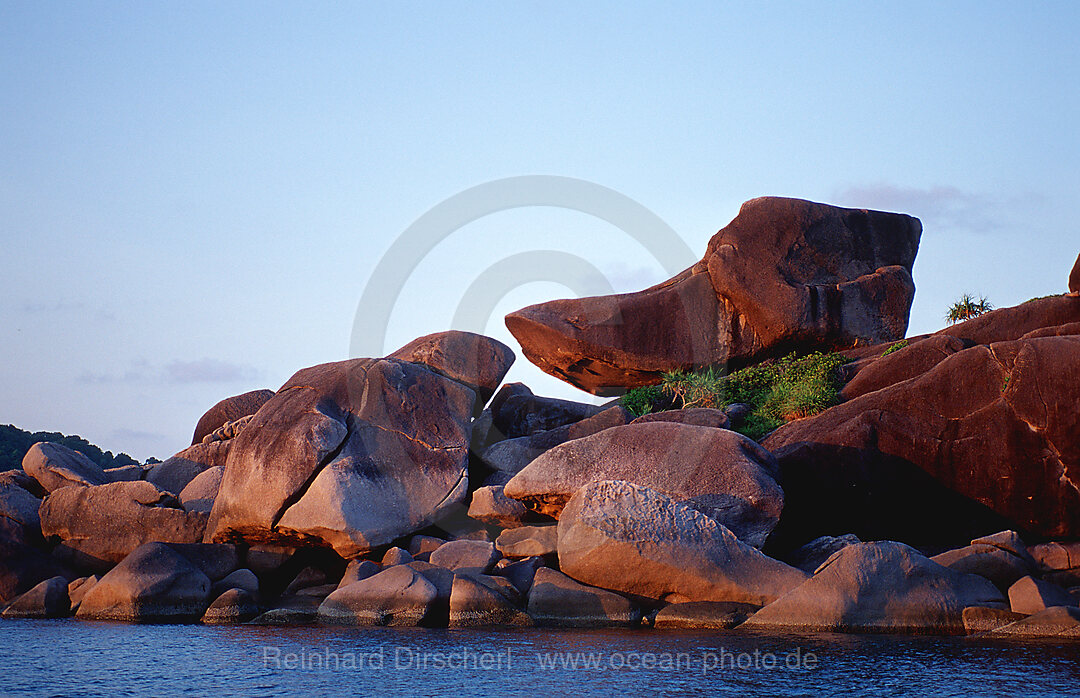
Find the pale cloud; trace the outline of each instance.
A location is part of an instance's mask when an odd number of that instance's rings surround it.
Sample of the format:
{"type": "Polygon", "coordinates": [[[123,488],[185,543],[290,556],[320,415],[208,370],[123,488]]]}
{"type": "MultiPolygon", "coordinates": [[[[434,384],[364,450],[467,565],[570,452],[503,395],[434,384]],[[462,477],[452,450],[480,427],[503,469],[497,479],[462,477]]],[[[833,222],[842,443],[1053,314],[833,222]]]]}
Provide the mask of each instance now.
{"type": "Polygon", "coordinates": [[[84,372],[77,377],[79,383],[95,384],[154,383],[189,384],[200,383],[222,384],[239,383],[256,379],[261,374],[253,367],[210,358],[202,358],[192,361],[174,360],[162,365],[154,365],[144,360],[133,361],[122,372],[84,372]]]}
{"type": "Polygon", "coordinates": [[[837,205],[905,213],[921,219],[925,229],[934,229],[942,231],[959,230],[976,233],[993,231],[1000,226],[996,213],[997,202],[985,196],[965,191],[953,186],[937,186],[926,188],[905,187],[883,183],[850,187],[837,193],[835,199],[837,205]]]}

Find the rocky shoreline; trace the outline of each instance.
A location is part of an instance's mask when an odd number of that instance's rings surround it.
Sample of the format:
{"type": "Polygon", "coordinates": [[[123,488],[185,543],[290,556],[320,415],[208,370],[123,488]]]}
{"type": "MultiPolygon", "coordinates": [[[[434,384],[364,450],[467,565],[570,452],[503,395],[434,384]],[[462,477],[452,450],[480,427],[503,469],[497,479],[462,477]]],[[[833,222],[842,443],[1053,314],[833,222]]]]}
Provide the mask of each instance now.
{"type": "Polygon", "coordinates": [[[841,208],[790,199],[755,198],[712,240],[702,261],[668,281],[637,293],[545,303],[512,313],[506,321],[528,360],[579,388],[604,396],[655,383],[668,372],[760,365],[786,353],[839,352],[845,359],[838,405],[790,418],[758,443],[737,431],[749,408],[737,403],[718,409],[672,405],[639,417],[617,398],[600,406],[537,396],[526,386],[501,382],[515,359],[514,350],[488,337],[453,330],[420,338],[386,357],[353,359],[301,369],[278,391],[262,390],[224,399],[199,419],[191,446],[162,463],[104,470],[78,452],[44,441],[27,451],[22,469],[0,473],[0,598],[2,617],[171,622],[479,627],[505,626],[690,628],[954,634],[1080,638],[1080,259],[1069,280],[1069,292],[986,313],[933,334],[904,339],[914,288],[911,275],[922,227],[912,216],[841,208]]]}

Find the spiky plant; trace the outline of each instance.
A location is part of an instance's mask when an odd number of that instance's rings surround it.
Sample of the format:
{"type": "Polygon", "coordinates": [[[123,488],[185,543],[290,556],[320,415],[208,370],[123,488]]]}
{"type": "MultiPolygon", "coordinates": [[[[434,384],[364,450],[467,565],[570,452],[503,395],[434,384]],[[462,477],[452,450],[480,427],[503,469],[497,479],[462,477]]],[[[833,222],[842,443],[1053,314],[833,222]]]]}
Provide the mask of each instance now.
{"type": "Polygon", "coordinates": [[[992,305],[985,297],[981,296],[977,299],[970,294],[965,293],[954,303],[950,306],[946,315],[946,319],[949,324],[953,324],[979,316],[993,309],[992,305]]]}

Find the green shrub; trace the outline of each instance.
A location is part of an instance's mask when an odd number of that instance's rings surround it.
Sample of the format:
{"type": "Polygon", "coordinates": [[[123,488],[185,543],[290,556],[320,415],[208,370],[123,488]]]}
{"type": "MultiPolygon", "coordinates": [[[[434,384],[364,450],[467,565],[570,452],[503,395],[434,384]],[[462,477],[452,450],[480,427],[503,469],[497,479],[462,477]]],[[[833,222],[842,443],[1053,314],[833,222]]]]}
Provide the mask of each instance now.
{"type": "Polygon", "coordinates": [[[980,297],[977,301],[972,295],[964,293],[959,300],[951,305],[946,314],[946,319],[949,324],[953,324],[979,316],[993,309],[993,307],[985,297],[980,297]]]}
{"type": "Polygon", "coordinates": [[[886,356],[906,347],[909,345],[909,341],[906,338],[897,342],[892,345],[881,354],[882,357],[886,356]]]}
{"type": "Polygon", "coordinates": [[[758,439],[790,420],[813,415],[837,404],[842,383],[839,368],[850,360],[838,354],[815,353],[801,357],[792,354],[780,359],[767,361],[724,375],[712,368],[699,372],[678,372],[663,374],[660,384],[631,390],[623,397],[622,404],[636,416],[661,409],[703,407],[721,409],[733,403],[746,403],[751,412],[737,430],[751,438],[758,439]]]}

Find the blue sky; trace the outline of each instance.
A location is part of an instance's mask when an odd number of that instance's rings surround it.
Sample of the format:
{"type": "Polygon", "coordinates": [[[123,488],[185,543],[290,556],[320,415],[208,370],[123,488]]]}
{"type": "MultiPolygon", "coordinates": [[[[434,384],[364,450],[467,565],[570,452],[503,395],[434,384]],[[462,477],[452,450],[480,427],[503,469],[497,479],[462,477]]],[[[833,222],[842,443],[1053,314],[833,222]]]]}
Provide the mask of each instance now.
{"type": "MultiPolygon", "coordinates": [[[[924,221],[910,332],[937,330],[947,305],[964,291],[987,295],[998,306],[1062,291],[1080,246],[1073,210],[1080,193],[1080,8],[1072,2],[602,3],[42,3],[0,2],[0,234],[6,253],[0,283],[0,423],[80,434],[105,448],[164,458],[185,445],[200,414],[221,397],[260,387],[277,388],[299,367],[348,357],[357,305],[373,270],[395,239],[426,211],[472,186],[521,175],[560,175],[603,185],[651,210],[682,237],[696,258],[746,198],[775,194],[912,213],[924,221]]],[[[592,264],[617,291],[636,290],[669,276],[649,250],[609,223],[578,211],[534,206],[491,214],[453,231],[415,266],[387,327],[386,351],[422,334],[447,328],[469,284],[502,259],[539,250],[563,252],[592,264]]],[[[510,343],[501,315],[524,305],[570,294],[565,284],[535,279],[503,296],[484,329],[510,343]]],[[[542,393],[585,397],[532,369],[521,356],[511,375],[542,393]]]]}

